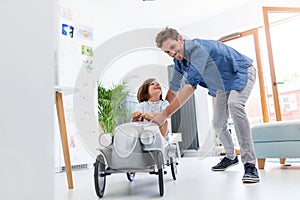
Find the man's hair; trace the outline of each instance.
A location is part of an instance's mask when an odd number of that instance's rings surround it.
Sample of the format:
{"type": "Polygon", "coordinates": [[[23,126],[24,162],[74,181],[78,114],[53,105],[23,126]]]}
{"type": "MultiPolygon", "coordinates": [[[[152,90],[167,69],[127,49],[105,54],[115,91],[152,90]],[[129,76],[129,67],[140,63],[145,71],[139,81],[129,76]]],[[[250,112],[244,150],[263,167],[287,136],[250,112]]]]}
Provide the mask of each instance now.
{"type": "Polygon", "coordinates": [[[162,43],[166,41],[168,39],[170,39],[178,41],[178,38],[179,34],[177,30],[167,27],[166,28],[162,30],[162,31],[157,34],[156,39],[156,43],[157,47],[161,48],[162,47],[162,43]]]}
{"type": "MultiPolygon", "coordinates": [[[[156,80],[155,78],[150,78],[148,79],[140,86],[138,90],[137,97],[139,103],[144,101],[148,101],[150,99],[150,95],[148,91],[149,87],[152,82],[156,80]]],[[[162,100],[162,93],[160,96],[160,100],[162,100]]]]}

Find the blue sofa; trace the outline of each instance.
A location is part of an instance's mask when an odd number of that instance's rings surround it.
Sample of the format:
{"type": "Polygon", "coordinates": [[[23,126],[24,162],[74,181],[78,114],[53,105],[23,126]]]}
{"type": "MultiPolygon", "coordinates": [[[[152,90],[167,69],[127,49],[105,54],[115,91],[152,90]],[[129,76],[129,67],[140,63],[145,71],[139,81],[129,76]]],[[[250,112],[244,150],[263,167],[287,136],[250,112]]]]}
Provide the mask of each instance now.
{"type": "Polygon", "coordinates": [[[286,158],[300,158],[300,121],[282,121],[272,122],[255,125],[251,128],[253,141],[257,159],[258,163],[258,169],[264,169],[265,163],[265,158],[280,158],[280,163],[284,164],[286,158]]]}

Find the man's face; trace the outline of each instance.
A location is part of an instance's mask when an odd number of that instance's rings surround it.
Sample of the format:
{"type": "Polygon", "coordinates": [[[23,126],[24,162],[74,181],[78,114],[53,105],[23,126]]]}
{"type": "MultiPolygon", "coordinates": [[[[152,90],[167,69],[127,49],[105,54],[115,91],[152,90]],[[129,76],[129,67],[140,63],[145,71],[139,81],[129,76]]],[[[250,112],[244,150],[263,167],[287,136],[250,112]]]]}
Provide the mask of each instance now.
{"type": "Polygon", "coordinates": [[[172,57],[180,61],[183,60],[184,56],[184,42],[181,36],[179,36],[178,39],[178,41],[170,39],[170,38],[163,42],[162,45],[161,49],[171,57],[172,57]]]}

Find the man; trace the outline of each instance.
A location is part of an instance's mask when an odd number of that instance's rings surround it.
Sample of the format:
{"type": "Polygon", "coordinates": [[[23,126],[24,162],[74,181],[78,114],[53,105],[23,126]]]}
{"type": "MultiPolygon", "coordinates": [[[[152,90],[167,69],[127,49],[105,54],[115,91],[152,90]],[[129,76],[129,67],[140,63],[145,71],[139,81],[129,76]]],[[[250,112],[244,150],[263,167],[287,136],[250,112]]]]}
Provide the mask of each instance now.
{"type": "Polygon", "coordinates": [[[227,128],[227,121],[230,113],[233,120],[241,152],[241,158],[245,171],[242,181],[245,183],[254,183],[259,182],[258,172],[256,166],[256,159],[254,151],[249,122],[245,110],[245,105],[255,83],[256,75],[256,70],[252,65],[252,60],[238,52],[232,48],[218,41],[197,39],[190,40],[186,40],[179,34],[177,30],[167,27],[156,36],[156,43],[158,47],[170,56],[174,58],[174,70],[167,94],[166,99],[171,103],[166,109],[155,115],[152,121],[160,125],[164,123],[168,117],[176,111],[186,102],[196,89],[198,85],[208,89],[209,94],[216,97],[215,101],[213,126],[218,136],[226,151],[226,156],[217,165],[212,167],[212,171],[223,171],[232,166],[238,164],[238,158],[235,152],[231,136],[227,128]],[[186,81],[182,89],[179,91],[181,81],[185,73],[187,74],[186,81]]]}

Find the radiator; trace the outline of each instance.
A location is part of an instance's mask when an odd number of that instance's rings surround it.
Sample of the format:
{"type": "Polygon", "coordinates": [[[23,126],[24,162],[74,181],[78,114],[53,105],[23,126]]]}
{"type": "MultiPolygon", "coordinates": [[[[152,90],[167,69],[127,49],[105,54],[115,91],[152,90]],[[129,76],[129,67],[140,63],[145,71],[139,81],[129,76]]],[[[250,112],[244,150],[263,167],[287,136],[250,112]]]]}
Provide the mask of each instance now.
{"type": "MultiPolygon", "coordinates": [[[[171,124],[172,132],[177,132],[182,133],[182,141],[183,142],[179,143],[181,151],[183,155],[185,150],[198,150],[199,148],[198,134],[196,118],[195,105],[195,98],[193,94],[190,99],[176,112],[171,116],[171,124]]],[[[173,65],[169,65],[168,68],[168,73],[169,79],[170,81],[171,77],[173,69],[173,65]]],[[[184,82],[184,80],[183,79],[182,82],[182,86],[184,82]]]]}
{"type": "Polygon", "coordinates": [[[171,116],[171,122],[172,132],[177,132],[182,133],[182,141],[183,142],[179,143],[182,154],[186,150],[198,150],[199,146],[198,135],[196,118],[195,107],[195,99],[194,94],[180,109],[171,116]]]}

